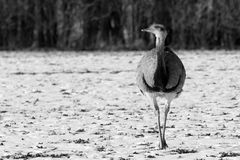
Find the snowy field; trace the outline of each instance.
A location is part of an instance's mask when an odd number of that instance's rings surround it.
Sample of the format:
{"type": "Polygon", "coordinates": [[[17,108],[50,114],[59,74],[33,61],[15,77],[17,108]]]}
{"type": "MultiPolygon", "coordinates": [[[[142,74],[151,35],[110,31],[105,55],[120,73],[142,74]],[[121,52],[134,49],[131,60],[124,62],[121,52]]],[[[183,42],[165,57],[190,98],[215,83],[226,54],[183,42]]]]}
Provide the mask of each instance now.
{"type": "MultiPolygon", "coordinates": [[[[34,53],[26,52],[0,52],[0,160],[11,159],[91,159],[128,160],[134,159],[138,160],[145,159],[178,160],[240,160],[240,51],[179,51],[178,54],[184,63],[187,73],[184,91],[179,98],[173,101],[167,123],[166,137],[169,148],[165,150],[158,150],[157,118],[154,114],[154,110],[140,93],[135,84],[135,69],[139,60],[144,52],[80,52],[38,52],[34,53]]],[[[160,99],[158,104],[164,104],[160,99]]]]}

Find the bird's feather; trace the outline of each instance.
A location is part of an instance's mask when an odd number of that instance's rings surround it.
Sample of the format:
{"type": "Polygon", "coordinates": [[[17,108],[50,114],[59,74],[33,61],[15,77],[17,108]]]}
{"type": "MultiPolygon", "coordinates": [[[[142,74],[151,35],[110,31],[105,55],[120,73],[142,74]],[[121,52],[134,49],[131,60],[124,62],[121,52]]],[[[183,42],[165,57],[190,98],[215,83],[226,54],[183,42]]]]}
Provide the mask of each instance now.
{"type": "Polygon", "coordinates": [[[168,48],[166,48],[165,51],[165,61],[168,74],[168,81],[165,87],[166,89],[170,89],[178,86],[179,84],[184,83],[185,75],[185,70],[183,65],[181,61],[177,55],[172,51],[168,48]]]}
{"type": "Polygon", "coordinates": [[[168,48],[166,46],[165,49],[161,51],[164,53],[157,53],[160,51],[156,49],[154,49],[144,55],[139,64],[137,70],[138,73],[137,78],[138,87],[144,92],[171,92],[173,91],[180,92],[184,83],[185,77],[185,70],[183,65],[181,61],[175,53],[168,48]]]}

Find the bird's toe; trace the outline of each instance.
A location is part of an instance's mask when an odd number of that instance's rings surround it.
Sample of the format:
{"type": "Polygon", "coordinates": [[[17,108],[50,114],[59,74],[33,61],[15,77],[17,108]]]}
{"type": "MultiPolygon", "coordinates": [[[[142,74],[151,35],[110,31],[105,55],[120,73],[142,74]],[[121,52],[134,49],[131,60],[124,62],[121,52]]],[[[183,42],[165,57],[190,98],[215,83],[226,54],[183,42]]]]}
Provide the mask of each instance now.
{"type": "Polygon", "coordinates": [[[168,146],[166,142],[161,143],[163,144],[159,143],[159,147],[158,145],[159,149],[159,150],[163,150],[168,148],[168,146]]]}
{"type": "Polygon", "coordinates": [[[164,149],[161,143],[160,142],[158,146],[159,150],[163,150],[164,149]]]}
{"type": "Polygon", "coordinates": [[[164,141],[163,139],[163,145],[164,149],[168,148],[168,146],[165,139],[164,141]]]}

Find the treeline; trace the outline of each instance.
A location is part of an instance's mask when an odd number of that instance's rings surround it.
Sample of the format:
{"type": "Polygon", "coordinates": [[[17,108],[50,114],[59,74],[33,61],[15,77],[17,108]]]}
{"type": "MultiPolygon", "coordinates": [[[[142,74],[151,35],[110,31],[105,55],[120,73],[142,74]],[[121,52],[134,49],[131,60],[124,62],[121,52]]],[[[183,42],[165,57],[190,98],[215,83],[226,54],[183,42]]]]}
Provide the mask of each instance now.
{"type": "Polygon", "coordinates": [[[125,49],[145,49],[153,46],[153,37],[139,31],[153,23],[160,23],[165,25],[170,28],[172,33],[169,37],[172,47],[184,49],[194,49],[198,48],[213,49],[225,48],[230,49],[239,48],[240,42],[240,0],[0,0],[0,49],[35,49],[48,48],[64,50],[83,50],[106,49],[114,50],[125,49]]]}

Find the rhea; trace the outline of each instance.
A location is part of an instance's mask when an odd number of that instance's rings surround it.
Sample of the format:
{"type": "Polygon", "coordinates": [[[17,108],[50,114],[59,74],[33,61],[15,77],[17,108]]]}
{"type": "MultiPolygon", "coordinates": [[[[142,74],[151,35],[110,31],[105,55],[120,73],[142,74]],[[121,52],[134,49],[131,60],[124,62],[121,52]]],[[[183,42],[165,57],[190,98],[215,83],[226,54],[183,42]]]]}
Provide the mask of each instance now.
{"type": "Polygon", "coordinates": [[[166,149],[168,146],[165,137],[166,125],[168,113],[170,109],[170,105],[173,99],[178,97],[182,91],[183,86],[185,81],[186,75],[185,69],[183,64],[179,58],[169,47],[165,46],[165,41],[168,33],[166,27],[160,24],[154,24],[149,27],[145,29],[142,29],[142,31],[151,33],[155,35],[156,41],[156,47],[149,52],[145,53],[139,63],[137,69],[137,83],[138,87],[142,93],[144,95],[148,98],[154,107],[157,115],[159,135],[159,149],[166,149]],[[160,115],[160,110],[157,101],[157,97],[164,98],[166,102],[164,110],[164,118],[163,125],[161,128],[160,115]]]}

